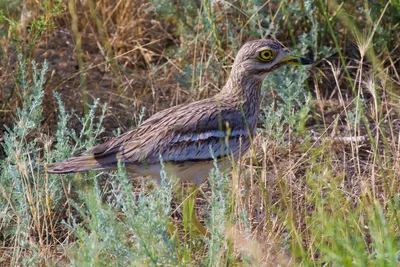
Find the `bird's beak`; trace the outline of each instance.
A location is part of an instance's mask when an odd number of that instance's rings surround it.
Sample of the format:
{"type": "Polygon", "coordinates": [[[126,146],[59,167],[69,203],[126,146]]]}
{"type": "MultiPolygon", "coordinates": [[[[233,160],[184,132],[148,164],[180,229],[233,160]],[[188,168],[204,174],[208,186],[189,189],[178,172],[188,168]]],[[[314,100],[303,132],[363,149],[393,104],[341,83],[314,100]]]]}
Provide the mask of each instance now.
{"type": "Polygon", "coordinates": [[[293,65],[307,65],[315,63],[313,60],[306,58],[295,56],[294,56],[287,54],[286,56],[282,58],[279,62],[284,64],[293,65]]]}

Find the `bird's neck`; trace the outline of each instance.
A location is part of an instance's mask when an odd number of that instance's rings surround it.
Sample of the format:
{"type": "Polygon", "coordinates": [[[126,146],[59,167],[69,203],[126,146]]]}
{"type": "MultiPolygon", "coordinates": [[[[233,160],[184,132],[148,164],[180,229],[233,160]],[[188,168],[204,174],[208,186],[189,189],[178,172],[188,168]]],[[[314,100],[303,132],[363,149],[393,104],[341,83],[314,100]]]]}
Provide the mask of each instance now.
{"type": "Polygon", "coordinates": [[[224,102],[236,108],[241,110],[245,116],[250,128],[253,133],[255,130],[260,108],[261,94],[262,79],[258,77],[251,76],[244,72],[237,72],[234,67],[230,76],[226,84],[219,94],[220,98],[224,100],[224,102]]]}
{"type": "Polygon", "coordinates": [[[259,77],[254,76],[250,75],[243,71],[237,70],[237,68],[233,68],[230,76],[226,84],[223,88],[219,94],[224,99],[230,99],[232,103],[243,106],[251,106],[255,108],[258,112],[260,104],[261,96],[261,88],[263,80],[259,77]]]}

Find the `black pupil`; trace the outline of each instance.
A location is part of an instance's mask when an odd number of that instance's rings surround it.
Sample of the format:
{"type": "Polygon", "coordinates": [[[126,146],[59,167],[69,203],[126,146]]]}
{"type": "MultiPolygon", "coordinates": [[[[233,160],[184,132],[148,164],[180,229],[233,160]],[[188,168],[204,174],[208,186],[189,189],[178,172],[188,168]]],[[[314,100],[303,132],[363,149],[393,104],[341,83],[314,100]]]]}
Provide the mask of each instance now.
{"type": "Polygon", "coordinates": [[[271,55],[270,51],[264,51],[263,56],[264,58],[268,59],[272,56],[271,55]]]}

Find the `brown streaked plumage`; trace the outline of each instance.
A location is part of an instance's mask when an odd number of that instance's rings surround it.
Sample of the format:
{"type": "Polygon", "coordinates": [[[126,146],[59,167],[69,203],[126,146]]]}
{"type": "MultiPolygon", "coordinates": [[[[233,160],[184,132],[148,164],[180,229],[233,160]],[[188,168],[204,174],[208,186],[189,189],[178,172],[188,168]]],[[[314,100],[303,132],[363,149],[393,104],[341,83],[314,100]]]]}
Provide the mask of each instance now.
{"type": "Polygon", "coordinates": [[[55,163],[47,169],[49,173],[63,173],[110,169],[117,168],[118,160],[122,162],[129,171],[145,176],[150,175],[158,179],[161,168],[160,157],[165,162],[167,172],[177,176],[183,181],[192,181],[199,183],[208,176],[208,172],[213,165],[213,157],[217,158],[224,169],[230,166],[226,156],[230,155],[236,158],[245,153],[250,146],[251,139],[255,132],[260,106],[260,91],[263,80],[269,72],[287,64],[298,65],[312,64],[312,60],[292,56],[277,42],[262,39],[246,43],[239,51],[235,59],[228,81],[219,94],[210,98],[169,108],[154,115],[137,128],[100,145],[96,146],[80,155],[69,159],[63,162],[55,163]]]}

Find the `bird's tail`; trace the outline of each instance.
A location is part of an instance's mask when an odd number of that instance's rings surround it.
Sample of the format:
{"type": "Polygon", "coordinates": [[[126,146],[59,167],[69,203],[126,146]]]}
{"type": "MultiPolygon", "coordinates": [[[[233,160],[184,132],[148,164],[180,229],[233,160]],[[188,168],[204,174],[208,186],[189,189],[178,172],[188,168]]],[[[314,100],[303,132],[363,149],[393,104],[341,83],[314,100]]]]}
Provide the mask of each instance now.
{"type": "Polygon", "coordinates": [[[101,170],[115,168],[117,167],[117,164],[113,164],[107,163],[102,160],[97,159],[92,155],[82,155],[84,156],[73,157],[65,161],[61,162],[54,163],[48,166],[47,172],[50,173],[57,173],[55,174],[82,172],[90,170],[101,170]]]}

